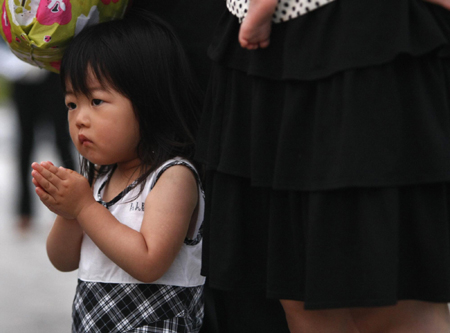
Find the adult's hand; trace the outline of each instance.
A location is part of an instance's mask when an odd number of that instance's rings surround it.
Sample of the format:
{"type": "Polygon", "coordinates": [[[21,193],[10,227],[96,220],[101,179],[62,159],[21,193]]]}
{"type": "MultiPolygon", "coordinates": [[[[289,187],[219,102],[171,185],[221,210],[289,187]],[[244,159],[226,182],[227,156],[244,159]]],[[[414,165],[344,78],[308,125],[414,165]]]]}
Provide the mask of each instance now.
{"type": "Polygon", "coordinates": [[[449,10],[450,10],[450,0],[423,0],[425,1],[439,5],[449,10]]]}

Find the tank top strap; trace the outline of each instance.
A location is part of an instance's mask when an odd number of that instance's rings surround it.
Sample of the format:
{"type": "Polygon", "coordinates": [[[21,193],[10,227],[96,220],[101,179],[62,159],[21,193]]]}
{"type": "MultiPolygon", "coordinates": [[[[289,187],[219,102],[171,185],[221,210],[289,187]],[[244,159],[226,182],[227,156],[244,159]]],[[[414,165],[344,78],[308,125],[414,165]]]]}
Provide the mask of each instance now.
{"type": "Polygon", "coordinates": [[[176,158],[167,161],[156,170],[154,174],[154,177],[152,177],[150,189],[153,189],[160,177],[166,170],[173,166],[178,165],[182,165],[188,168],[192,171],[199,186],[202,187],[199,174],[198,173],[196,169],[191,163],[184,159],[180,158],[176,158]]]}

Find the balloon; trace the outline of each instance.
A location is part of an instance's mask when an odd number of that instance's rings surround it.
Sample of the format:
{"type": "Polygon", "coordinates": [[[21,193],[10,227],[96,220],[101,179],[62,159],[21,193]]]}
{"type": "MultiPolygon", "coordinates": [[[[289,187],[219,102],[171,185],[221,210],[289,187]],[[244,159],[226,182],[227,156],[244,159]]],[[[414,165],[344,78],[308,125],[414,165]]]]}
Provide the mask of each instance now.
{"type": "Polygon", "coordinates": [[[12,52],[20,59],[30,64],[58,73],[62,57],[65,49],[73,37],[86,27],[98,23],[122,18],[131,0],[0,0],[1,16],[1,23],[0,34],[7,43],[12,52]]]}

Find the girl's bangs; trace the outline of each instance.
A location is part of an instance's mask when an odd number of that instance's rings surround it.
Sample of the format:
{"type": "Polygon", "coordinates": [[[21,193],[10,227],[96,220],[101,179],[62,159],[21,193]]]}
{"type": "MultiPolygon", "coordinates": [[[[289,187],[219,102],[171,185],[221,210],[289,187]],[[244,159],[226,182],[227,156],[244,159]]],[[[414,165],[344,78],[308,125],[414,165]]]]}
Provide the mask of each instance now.
{"type": "Polygon", "coordinates": [[[108,58],[102,56],[103,52],[102,48],[94,43],[85,43],[70,48],[64,58],[60,73],[61,77],[62,86],[65,92],[67,92],[69,86],[72,93],[90,96],[89,80],[92,76],[97,79],[103,89],[110,86],[110,76],[103,59],[108,58]]]}

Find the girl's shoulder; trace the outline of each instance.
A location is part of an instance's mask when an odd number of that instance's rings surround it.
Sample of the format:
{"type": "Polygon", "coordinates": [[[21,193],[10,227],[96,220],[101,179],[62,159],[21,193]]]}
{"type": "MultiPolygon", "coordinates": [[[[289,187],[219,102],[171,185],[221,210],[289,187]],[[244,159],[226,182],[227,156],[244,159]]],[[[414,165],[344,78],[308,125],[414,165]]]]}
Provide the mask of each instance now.
{"type": "Polygon", "coordinates": [[[150,174],[150,179],[149,179],[151,184],[150,188],[153,188],[156,184],[159,179],[165,171],[174,166],[183,166],[189,169],[193,174],[198,185],[201,185],[201,182],[199,174],[196,168],[193,163],[184,158],[180,157],[176,157],[171,159],[170,159],[165,162],[158,168],[155,171],[151,176],[150,174]]]}
{"type": "Polygon", "coordinates": [[[187,238],[190,245],[197,245],[202,236],[198,236],[203,222],[205,207],[205,195],[199,174],[194,164],[190,161],[184,158],[176,157],[165,162],[155,171],[154,176],[151,180],[150,191],[156,185],[158,181],[165,172],[169,173],[165,179],[162,179],[162,189],[166,186],[171,190],[163,192],[167,193],[171,193],[168,198],[172,199],[176,197],[181,198],[180,194],[182,194],[184,204],[182,206],[189,205],[190,202],[195,208],[193,215],[197,216],[195,220],[191,222],[187,238]]]}

